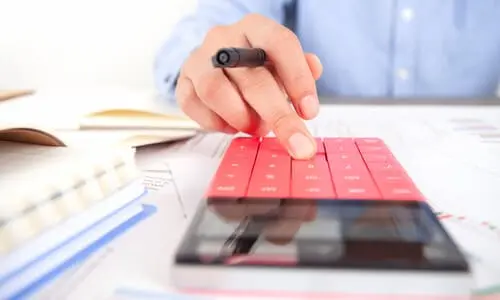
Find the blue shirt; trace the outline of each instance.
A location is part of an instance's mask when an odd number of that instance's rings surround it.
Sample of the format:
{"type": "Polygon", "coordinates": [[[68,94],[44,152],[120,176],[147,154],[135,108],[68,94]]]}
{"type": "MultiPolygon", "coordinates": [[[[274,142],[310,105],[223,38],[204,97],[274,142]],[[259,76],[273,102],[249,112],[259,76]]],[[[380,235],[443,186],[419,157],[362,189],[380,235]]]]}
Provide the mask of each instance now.
{"type": "MultiPolygon", "coordinates": [[[[495,97],[500,75],[500,0],[296,0],[295,31],[305,51],[317,54],[323,63],[323,74],[317,85],[319,95],[390,97],[495,97]]],[[[260,13],[282,24],[289,21],[284,9],[292,0],[199,0],[198,8],[194,14],[181,20],[176,26],[158,54],[155,64],[155,77],[159,92],[173,99],[175,79],[183,62],[194,48],[201,44],[207,31],[214,25],[234,23],[249,13],[260,13]]]]}

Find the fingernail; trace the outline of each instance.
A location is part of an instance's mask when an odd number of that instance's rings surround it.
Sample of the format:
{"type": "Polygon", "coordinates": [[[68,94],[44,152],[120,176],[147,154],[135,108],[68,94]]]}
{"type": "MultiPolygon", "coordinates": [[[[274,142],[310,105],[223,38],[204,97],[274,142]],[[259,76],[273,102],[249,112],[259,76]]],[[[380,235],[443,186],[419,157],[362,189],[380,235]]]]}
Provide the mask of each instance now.
{"type": "Polygon", "coordinates": [[[310,95],[303,98],[300,103],[300,109],[305,119],[311,119],[316,117],[319,111],[319,101],[316,96],[310,95]]]}
{"type": "Polygon", "coordinates": [[[308,158],[314,155],[315,150],[315,146],[310,139],[301,133],[295,133],[288,140],[290,153],[293,157],[301,159],[302,158],[308,158]]]}

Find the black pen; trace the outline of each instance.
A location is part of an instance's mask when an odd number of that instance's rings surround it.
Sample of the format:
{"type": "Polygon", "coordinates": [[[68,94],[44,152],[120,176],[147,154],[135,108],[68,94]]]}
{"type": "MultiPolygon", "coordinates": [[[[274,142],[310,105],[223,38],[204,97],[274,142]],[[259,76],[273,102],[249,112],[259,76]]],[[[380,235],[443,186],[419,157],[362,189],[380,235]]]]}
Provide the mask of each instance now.
{"type": "Polygon", "coordinates": [[[260,48],[221,48],[212,58],[212,63],[215,68],[225,68],[248,67],[257,67],[266,65],[267,57],[266,52],[260,48]]]}

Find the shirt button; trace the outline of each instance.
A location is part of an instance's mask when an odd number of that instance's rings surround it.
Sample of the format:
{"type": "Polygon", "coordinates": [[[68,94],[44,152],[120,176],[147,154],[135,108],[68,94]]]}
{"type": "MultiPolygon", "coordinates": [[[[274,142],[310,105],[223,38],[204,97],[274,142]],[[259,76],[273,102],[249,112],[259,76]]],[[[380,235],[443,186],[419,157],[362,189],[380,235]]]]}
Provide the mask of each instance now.
{"type": "Polygon", "coordinates": [[[408,22],[412,20],[414,16],[413,10],[408,8],[401,10],[401,17],[402,17],[404,21],[408,22]]]}
{"type": "Polygon", "coordinates": [[[407,69],[402,68],[397,70],[397,76],[402,80],[407,80],[409,76],[409,73],[407,69]]]}

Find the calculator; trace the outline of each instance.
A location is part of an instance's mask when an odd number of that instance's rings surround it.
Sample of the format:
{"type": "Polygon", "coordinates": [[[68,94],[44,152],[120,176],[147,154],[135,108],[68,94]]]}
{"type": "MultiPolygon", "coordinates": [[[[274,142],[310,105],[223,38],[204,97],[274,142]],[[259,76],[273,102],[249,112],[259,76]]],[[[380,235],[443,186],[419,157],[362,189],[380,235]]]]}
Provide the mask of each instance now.
{"type": "Polygon", "coordinates": [[[378,138],[316,138],[317,152],[313,158],[306,160],[293,159],[275,137],[235,137],[229,145],[193,218],[185,233],[175,254],[172,277],[173,284],[181,290],[190,291],[260,293],[268,294],[285,293],[312,295],[364,294],[369,295],[470,295],[473,284],[470,267],[463,253],[436,217],[425,197],[386,143],[378,138]]]}

